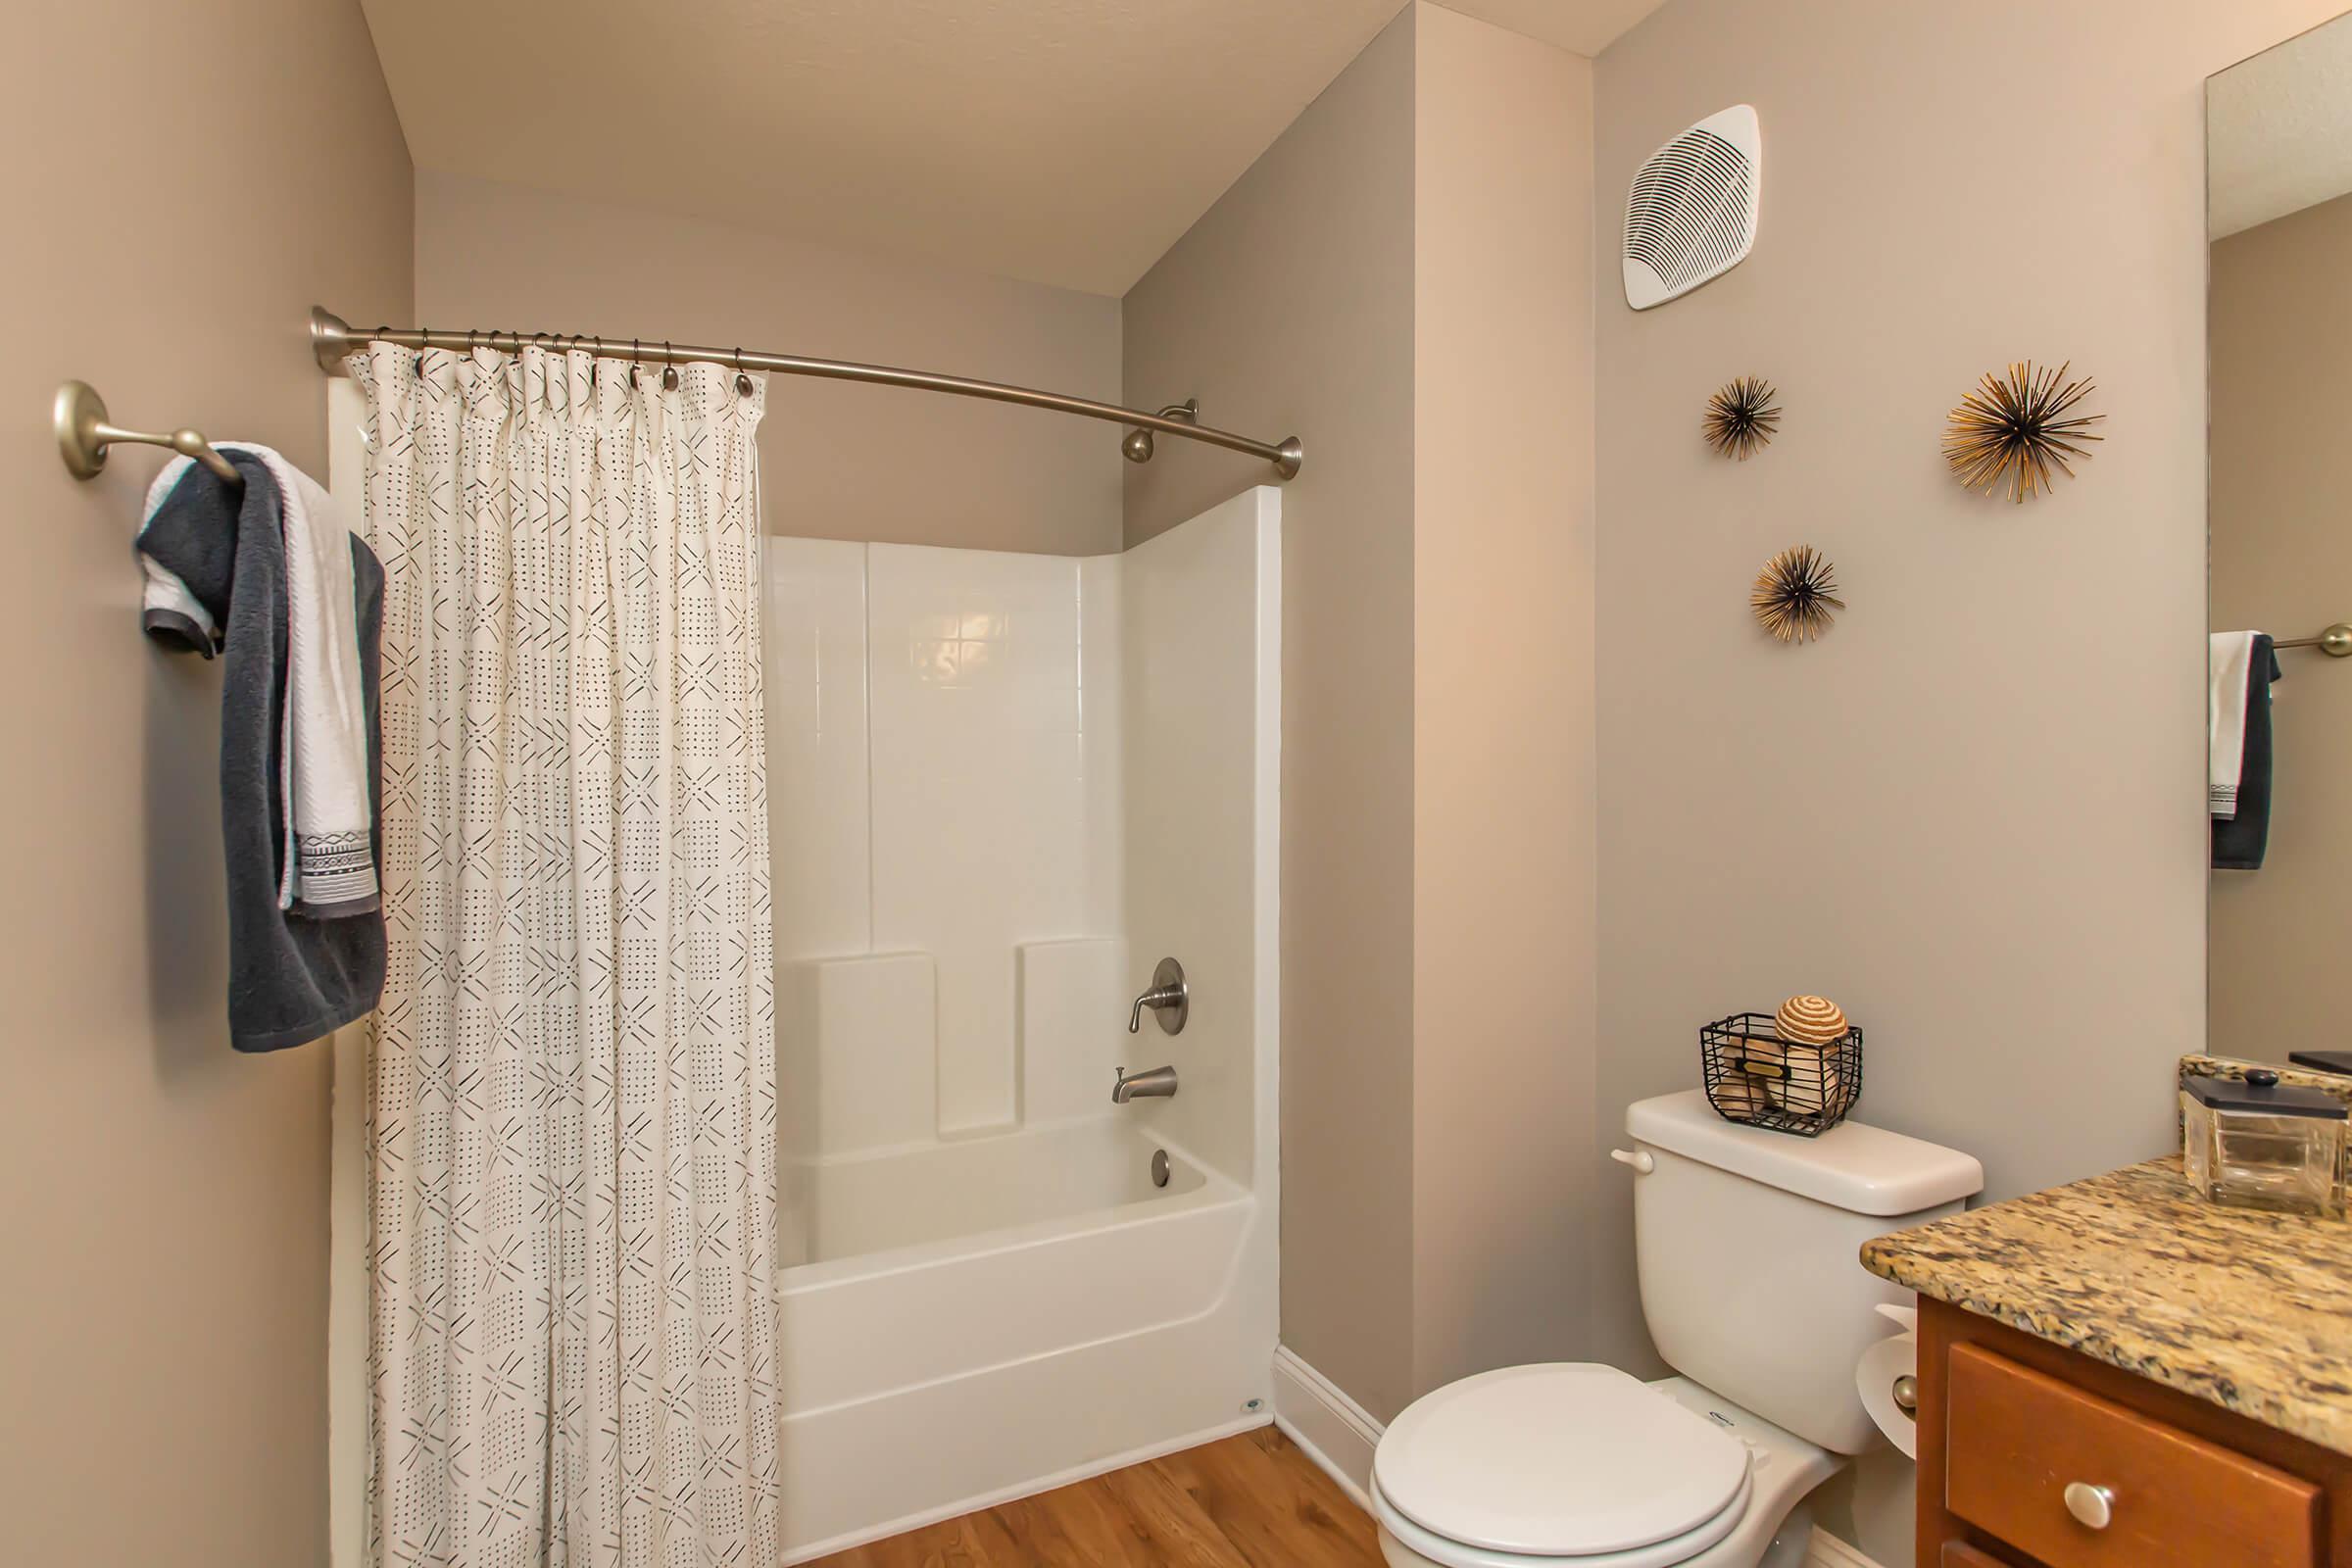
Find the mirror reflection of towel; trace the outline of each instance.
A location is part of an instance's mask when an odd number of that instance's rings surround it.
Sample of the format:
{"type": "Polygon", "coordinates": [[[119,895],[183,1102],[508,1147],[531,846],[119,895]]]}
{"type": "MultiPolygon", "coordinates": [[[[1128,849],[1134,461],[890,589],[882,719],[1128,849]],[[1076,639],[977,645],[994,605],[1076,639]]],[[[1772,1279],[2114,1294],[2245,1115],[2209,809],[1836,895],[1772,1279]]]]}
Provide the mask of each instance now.
{"type": "Polygon", "coordinates": [[[2273,734],[2271,687],[2282,674],[2270,635],[2257,633],[2253,639],[2250,678],[2246,682],[2242,750],[2233,815],[2212,819],[2212,864],[2215,869],[2252,870],[2261,868],[2266,855],[2273,781],[2273,734]]]}

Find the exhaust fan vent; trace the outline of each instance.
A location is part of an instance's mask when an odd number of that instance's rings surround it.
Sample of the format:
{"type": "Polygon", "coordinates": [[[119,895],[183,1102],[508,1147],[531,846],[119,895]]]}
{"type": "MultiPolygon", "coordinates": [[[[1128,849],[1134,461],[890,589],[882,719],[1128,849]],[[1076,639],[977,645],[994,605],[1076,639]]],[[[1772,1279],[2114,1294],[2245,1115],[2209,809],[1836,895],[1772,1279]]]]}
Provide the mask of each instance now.
{"type": "Polygon", "coordinates": [[[1760,207],[1761,145],[1759,121],[1753,106],[1738,105],[1711,116],[1667,142],[1638,171],[1629,192],[1622,270],[1628,303],[1636,310],[1647,309],[1680,296],[1739,265],[1753,247],[1760,207]]]}

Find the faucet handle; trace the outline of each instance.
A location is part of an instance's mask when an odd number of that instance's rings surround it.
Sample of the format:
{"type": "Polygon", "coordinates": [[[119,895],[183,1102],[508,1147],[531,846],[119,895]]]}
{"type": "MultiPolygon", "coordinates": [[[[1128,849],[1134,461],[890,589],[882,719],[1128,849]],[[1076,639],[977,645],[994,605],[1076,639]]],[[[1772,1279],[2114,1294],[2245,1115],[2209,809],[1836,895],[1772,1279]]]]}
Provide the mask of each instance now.
{"type": "Polygon", "coordinates": [[[1128,1027],[1129,1034],[1140,1033],[1141,1019],[1144,1009],[1148,1007],[1154,1010],[1163,1031],[1170,1034],[1180,1033],[1189,1017],[1189,987],[1181,964],[1174,957],[1163,957],[1155,968],[1152,987],[1135,1000],[1128,1027]]]}
{"type": "Polygon", "coordinates": [[[1146,1006],[1157,1010],[1179,1005],[1185,1000],[1182,991],[1155,987],[1145,992],[1134,1001],[1128,1030],[1130,1034],[1139,1034],[1141,1017],[1146,1006]]]}

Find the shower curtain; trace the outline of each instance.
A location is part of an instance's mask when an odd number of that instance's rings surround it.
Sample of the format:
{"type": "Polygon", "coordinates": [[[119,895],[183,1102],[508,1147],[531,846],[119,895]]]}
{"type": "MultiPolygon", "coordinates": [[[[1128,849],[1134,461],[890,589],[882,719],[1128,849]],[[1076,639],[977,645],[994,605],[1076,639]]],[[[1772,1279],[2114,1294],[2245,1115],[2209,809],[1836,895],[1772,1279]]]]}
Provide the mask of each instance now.
{"type": "Polygon", "coordinates": [[[711,364],[680,367],[678,383],[582,353],[423,353],[376,344],[351,362],[368,400],[366,523],[387,574],[382,660],[384,894],[392,962],[369,1052],[370,1547],[376,1563],[493,1568],[763,1568],[777,1557],[772,982],[758,571],[757,430],[765,386],[711,364]]]}

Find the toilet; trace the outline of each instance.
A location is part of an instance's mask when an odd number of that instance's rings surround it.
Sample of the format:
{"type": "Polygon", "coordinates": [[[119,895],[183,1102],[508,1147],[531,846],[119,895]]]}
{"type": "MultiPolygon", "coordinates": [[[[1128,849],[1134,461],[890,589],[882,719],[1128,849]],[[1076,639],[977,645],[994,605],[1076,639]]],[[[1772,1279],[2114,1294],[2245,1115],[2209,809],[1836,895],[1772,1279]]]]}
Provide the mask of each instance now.
{"type": "Polygon", "coordinates": [[[1446,1385],[1414,1401],[1386,1430],[1375,1452],[1369,1491],[1385,1560],[1395,1568],[1792,1568],[1807,1552],[1813,1491],[1879,1437],[1854,1386],[1856,1360],[1887,1328],[1874,1307],[1909,1295],[1864,1271],[1856,1254],[1865,1239],[1956,1211],[1984,1181],[1977,1159],[1946,1148],[1848,1121],[1812,1140],[1726,1122],[1696,1091],[1641,1101],[1626,1113],[1632,1149],[1611,1152],[1632,1173],[1642,1308],[1660,1356],[1681,1375],[1648,1384],[1602,1363],[1560,1362],[1499,1368],[1446,1385]]]}

